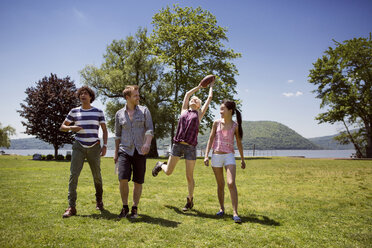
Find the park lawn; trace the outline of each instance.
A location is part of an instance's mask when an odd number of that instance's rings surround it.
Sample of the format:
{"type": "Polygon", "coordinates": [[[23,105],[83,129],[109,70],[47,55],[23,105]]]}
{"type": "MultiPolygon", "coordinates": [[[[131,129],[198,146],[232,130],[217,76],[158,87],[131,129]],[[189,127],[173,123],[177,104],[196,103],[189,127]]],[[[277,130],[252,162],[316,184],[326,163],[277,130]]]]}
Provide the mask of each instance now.
{"type": "MultiPolygon", "coordinates": [[[[88,164],[84,168],[79,179],[77,209],[79,215],[63,220],[62,215],[67,205],[67,196],[69,172],[69,162],[45,161],[32,161],[31,157],[19,156],[0,156],[0,199],[0,247],[196,247],[372,247],[372,160],[342,160],[283,158],[251,158],[247,160],[247,169],[237,169],[237,184],[239,195],[239,213],[243,221],[241,225],[233,223],[229,191],[225,190],[225,204],[227,215],[221,219],[214,216],[219,208],[216,193],[216,185],[212,169],[201,164],[202,160],[198,158],[195,170],[195,205],[192,211],[185,213],[181,211],[186,201],[187,191],[184,161],[180,161],[171,177],[161,173],[154,179],[150,172],[156,160],[148,159],[146,177],[139,209],[139,219],[116,219],[122,207],[112,158],[103,158],[101,166],[104,184],[104,202],[106,210],[102,212],[95,210],[94,186],[88,164]]],[[[132,182],[131,184],[130,201],[131,206],[132,182]]]]}

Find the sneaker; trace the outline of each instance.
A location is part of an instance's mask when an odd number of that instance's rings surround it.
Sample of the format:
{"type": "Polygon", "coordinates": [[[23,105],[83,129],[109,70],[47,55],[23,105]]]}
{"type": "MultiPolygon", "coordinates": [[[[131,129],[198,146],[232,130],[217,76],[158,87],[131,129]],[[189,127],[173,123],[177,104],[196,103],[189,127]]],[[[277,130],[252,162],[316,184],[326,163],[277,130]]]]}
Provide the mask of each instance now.
{"type": "Polygon", "coordinates": [[[138,210],[137,206],[132,206],[130,217],[131,219],[135,219],[138,218],[138,211],[136,210],[138,210]]]}
{"type": "Polygon", "coordinates": [[[104,205],[102,201],[98,202],[96,204],[96,209],[102,211],[104,210],[104,205]]]}
{"type": "Polygon", "coordinates": [[[152,174],[155,178],[162,169],[161,167],[163,163],[163,162],[158,161],[152,171],[152,174]]]}
{"type": "Polygon", "coordinates": [[[129,209],[127,205],[125,206],[123,206],[123,207],[120,214],[119,214],[118,218],[123,218],[127,217],[129,213],[129,209]]]}
{"type": "Polygon", "coordinates": [[[194,205],[193,202],[193,198],[191,198],[191,201],[187,196],[187,202],[183,209],[181,210],[184,211],[184,212],[189,210],[192,209],[193,205],[194,205]]]}
{"type": "Polygon", "coordinates": [[[66,218],[76,215],[77,212],[75,207],[70,207],[66,209],[64,215],[63,213],[63,218],[66,218]]]}
{"type": "Polygon", "coordinates": [[[216,215],[219,217],[223,217],[224,215],[224,211],[220,210],[216,215]]]}
{"type": "Polygon", "coordinates": [[[239,224],[242,223],[242,222],[239,216],[233,216],[233,218],[234,222],[239,224]]]}

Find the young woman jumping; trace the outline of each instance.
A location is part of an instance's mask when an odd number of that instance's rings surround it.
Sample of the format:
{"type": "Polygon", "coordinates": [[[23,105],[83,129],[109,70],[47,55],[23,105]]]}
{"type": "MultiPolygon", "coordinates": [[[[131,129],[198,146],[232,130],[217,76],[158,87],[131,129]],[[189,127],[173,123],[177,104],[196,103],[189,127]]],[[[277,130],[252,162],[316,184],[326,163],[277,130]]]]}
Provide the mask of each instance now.
{"type": "Polygon", "coordinates": [[[172,150],[167,163],[157,162],[152,171],[153,177],[157,176],[159,172],[163,170],[166,175],[171,175],[181,156],[184,155],[186,164],[186,175],[188,186],[188,191],[187,202],[185,206],[182,210],[187,211],[193,207],[193,196],[195,184],[193,174],[196,161],[196,148],[200,122],[205,114],[212,99],[213,85],[214,81],[210,85],[208,98],[204,105],[201,108],[201,100],[195,96],[191,97],[195,92],[202,88],[201,82],[200,84],[189,91],[185,94],[181,111],[181,115],[178,124],[176,134],[173,140],[172,150]]]}
{"type": "Polygon", "coordinates": [[[212,146],[213,150],[211,161],[211,165],[214,172],[217,183],[217,193],[220,206],[220,210],[216,215],[221,217],[225,214],[224,201],[224,189],[225,183],[224,178],[223,167],[225,167],[227,184],[230,192],[233,210],[233,220],[237,223],[241,223],[241,219],[238,215],[238,194],[235,181],[236,175],[236,167],[234,145],[234,136],[235,136],[241,159],[241,168],[244,169],[246,165],[244,160],[243,149],[241,141],[243,134],[241,123],[242,123],[241,113],[236,109],[236,105],[234,101],[225,100],[220,107],[221,119],[214,121],[207,146],[204,161],[205,166],[209,166],[209,159],[208,155],[212,146]],[[237,123],[232,120],[232,117],[236,111],[237,123]]]}

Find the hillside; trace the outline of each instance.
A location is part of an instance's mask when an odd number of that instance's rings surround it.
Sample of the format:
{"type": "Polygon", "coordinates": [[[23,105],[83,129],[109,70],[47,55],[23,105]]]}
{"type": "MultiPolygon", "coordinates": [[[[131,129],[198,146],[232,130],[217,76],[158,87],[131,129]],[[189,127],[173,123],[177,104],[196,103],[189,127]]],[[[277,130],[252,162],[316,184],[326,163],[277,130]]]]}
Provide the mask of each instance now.
{"type": "Polygon", "coordinates": [[[339,144],[335,139],[334,141],[334,137],[338,135],[337,133],[336,135],[326,136],[311,138],[307,139],[309,140],[313,143],[324,148],[324,149],[335,150],[347,150],[354,149],[354,148],[353,144],[343,145],[339,144]]]}
{"type": "MultiPolygon", "coordinates": [[[[306,150],[323,149],[323,148],[319,146],[314,144],[308,140],[297,133],[293,130],[286,126],[277,122],[269,121],[243,121],[243,124],[242,124],[244,136],[242,141],[244,149],[252,150],[255,144],[255,149],[262,150],[267,150],[302,149],[306,150]]],[[[203,135],[199,134],[198,139],[199,144],[198,145],[199,148],[206,147],[208,141],[209,135],[209,130],[203,135]]],[[[166,147],[169,143],[169,139],[161,140],[158,144],[159,148],[166,147]]]]}
{"type": "MultiPolygon", "coordinates": [[[[256,149],[261,150],[302,149],[306,150],[323,149],[323,148],[313,143],[300,135],[293,130],[286,126],[277,122],[269,121],[243,121],[243,128],[244,136],[242,141],[244,149],[252,150],[254,144],[256,149]]],[[[34,138],[27,138],[25,139],[12,139],[10,149],[53,149],[52,146],[44,142],[34,138]]],[[[198,148],[200,149],[206,147],[209,136],[209,130],[203,135],[199,134],[198,141],[199,141],[198,148]]],[[[170,140],[169,138],[166,139],[158,140],[158,149],[165,149],[169,146],[170,140]]],[[[109,149],[114,149],[114,138],[109,138],[108,143],[109,149]]],[[[67,144],[61,149],[71,149],[71,145],[67,144]]]]}

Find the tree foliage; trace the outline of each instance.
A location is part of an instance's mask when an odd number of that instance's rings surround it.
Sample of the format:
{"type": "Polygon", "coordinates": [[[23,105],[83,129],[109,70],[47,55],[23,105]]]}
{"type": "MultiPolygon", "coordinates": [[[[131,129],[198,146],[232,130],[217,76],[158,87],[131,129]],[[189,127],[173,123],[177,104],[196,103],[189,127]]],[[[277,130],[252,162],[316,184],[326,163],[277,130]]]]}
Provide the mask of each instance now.
{"type": "Polygon", "coordinates": [[[135,36],[129,36],[124,40],[114,40],[107,48],[104,57],[105,61],[100,68],[93,66],[86,66],[81,72],[84,83],[96,89],[98,93],[106,103],[106,113],[108,121],[108,127],[114,133],[115,117],[116,112],[124,106],[124,100],[122,92],[126,85],[138,85],[141,98],[141,104],[148,107],[153,119],[155,139],[152,140],[151,150],[147,156],[154,157],[158,157],[156,138],[163,138],[168,132],[170,123],[166,115],[170,111],[169,96],[171,90],[169,85],[162,84],[162,68],[157,59],[150,54],[151,43],[147,36],[147,30],[139,28],[135,36]]]}
{"type": "Polygon", "coordinates": [[[37,83],[35,87],[27,88],[25,92],[27,97],[21,105],[22,110],[18,110],[20,116],[26,119],[26,122],[22,121],[22,123],[26,128],[25,134],[33,135],[37,138],[53,145],[55,152],[55,158],[58,154],[58,149],[65,144],[71,144],[74,140],[72,133],[64,132],[59,131],[60,126],[65,119],[71,109],[79,105],[79,99],[75,96],[76,88],[74,82],[68,77],[62,79],[58,78],[56,74],[51,74],[50,77],[45,77],[37,83]]]}
{"type": "Polygon", "coordinates": [[[355,38],[341,43],[334,41],[336,48],[329,47],[325,54],[314,63],[314,68],[310,70],[309,78],[309,82],[317,86],[317,90],[313,90],[321,100],[321,108],[327,108],[326,112],[319,114],[316,118],[321,123],[325,122],[332,123],[340,122],[344,124],[346,131],[339,139],[342,143],[353,142],[359,156],[372,157],[372,40],[370,35],[369,39],[365,38],[355,38]],[[352,134],[349,130],[350,126],[361,130],[352,134]]]}
{"type": "MultiPolygon", "coordinates": [[[[234,77],[238,72],[235,65],[230,61],[240,57],[241,55],[225,47],[224,42],[228,41],[226,33],[228,29],[218,26],[216,17],[209,12],[198,7],[196,9],[189,7],[182,8],[175,4],[172,8],[168,7],[164,8],[158,13],[154,15],[152,23],[154,27],[152,37],[153,47],[153,52],[161,61],[165,67],[164,80],[168,85],[172,85],[170,99],[172,110],[168,115],[172,125],[171,134],[171,138],[173,138],[184,95],[190,89],[198,85],[201,79],[208,74],[213,74],[217,76],[211,107],[221,103],[226,98],[234,100],[235,88],[237,83],[234,77]]],[[[211,112],[207,112],[203,123],[212,123],[212,117],[211,112]]],[[[199,98],[205,101],[207,97],[207,93],[200,90],[197,94],[199,98]]]]}
{"type": "Polygon", "coordinates": [[[9,137],[12,135],[15,135],[15,130],[14,128],[10,126],[2,127],[2,125],[0,122],[0,147],[4,147],[9,148],[11,144],[10,145],[10,141],[9,137]]]}

